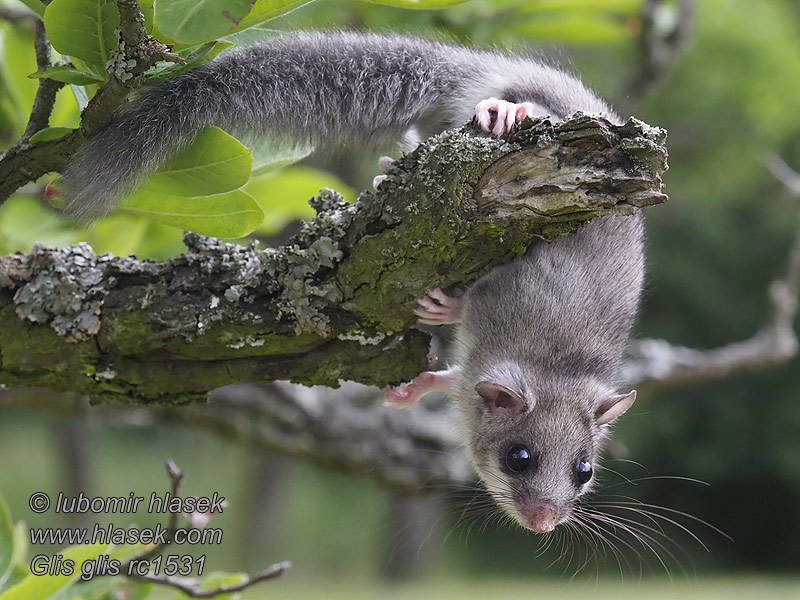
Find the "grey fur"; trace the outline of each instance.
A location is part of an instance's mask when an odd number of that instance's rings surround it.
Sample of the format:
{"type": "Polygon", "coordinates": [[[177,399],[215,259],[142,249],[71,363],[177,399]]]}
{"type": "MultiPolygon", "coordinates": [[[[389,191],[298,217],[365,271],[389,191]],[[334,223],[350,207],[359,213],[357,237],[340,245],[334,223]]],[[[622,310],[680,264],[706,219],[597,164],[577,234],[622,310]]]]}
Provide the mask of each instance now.
{"type": "Polygon", "coordinates": [[[340,32],[332,33],[289,33],[237,52],[143,90],[106,129],[89,139],[69,163],[63,175],[66,211],[79,220],[88,221],[106,214],[120,200],[175,153],[189,145],[203,127],[214,124],[238,136],[279,136],[300,142],[375,145],[398,139],[413,126],[423,137],[469,120],[476,102],[488,97],[527,93],[549,113],[560,117],[579,109],[595,114],[609,114],[609,110],[576,79],[530,58],[473,50],[418,38],[340,32]]]}
{"type": "Polygon", "coordinates": [[[472,286],[466,295],[461,320],[456,332],[458,375],[455,392],[475,467],[500,505],[525,526],[523,506],[532,500],[543,500],[556,507],[561,521],[568,517],[576,499],[592,487],[575,485],[573,471],[576,461],[585,458],[595,466],[607,428],[596,423],[595,413],[601,401],[614,395],[622,356],[635,318],[644,276],[643,225],[640,213],[630,217],[608,217],[590,222],[574,234],[546,243],[534,243],[522,258],[491,271],[472,286]],[[527,404],[522,414],[492,415],[474,387],[480,381],[496,382],[518,392],[527,404]],[[510,444],[523,444],[539,457],[539,467],[518,475],[503,472],[502,460],[510,444]]]}

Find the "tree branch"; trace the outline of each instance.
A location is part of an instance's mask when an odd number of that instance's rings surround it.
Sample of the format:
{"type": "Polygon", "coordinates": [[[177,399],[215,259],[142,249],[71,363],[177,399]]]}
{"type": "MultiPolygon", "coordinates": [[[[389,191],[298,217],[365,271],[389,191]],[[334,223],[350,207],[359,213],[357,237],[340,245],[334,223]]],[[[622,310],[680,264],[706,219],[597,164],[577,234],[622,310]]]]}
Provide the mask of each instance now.
{"type": "Polygon", "coordinates": [[[547,120],[526,121],[508,141],[476,136],[457,129],[436,136],[396,163],[377,195],[366,191],[350,206],[332,191],[311,200],[318,214],[285,249],[261,251],[187,233],[188,252],[163,263],[96,255],[84,244],[57,250],[38,247],[30,254],[0,257],[0,384],[41,386],[84,393],[96,397],[172,403],[204,399],[209,390],[240,380],[264,382],[283,378],[307,384],[336,385],[341,378],[383,386],[408,380],[427,366],[427,335],[413,329],[415,300],[432,287],[466,285],[488,269],[524,251],[534,235],[549,239],[573,230],[582,221],[599,215],[631,213],[633,207],[662,203],[661,176],[667,164],[663,131],[633,120],[621,126],[579,114],[555,126],[547,120]]]}
{"type": "MultiPolygon", "coordinates": [[[[178,524],[179,512],[170,512],[170,514],[164,543],[160,543],[149,548],[140,553],[129,558],[120,566],[120,572],[125,573],[129,572],[131,563],[138,561],[147,560],[161,554],[173,541],[173,536],[178,524]]],[[[183,471],[170,459],[166,464],[167,473],[170,480],[171,488],[170,497],[175,498],[181,497],[181,485],[185,475],[183,471]]]]}
{"type": "Polygon", "coordinates": [[[326,467],[333,467],[353,473],[366,473],[384,485],[400,491],[417,491],[470,481],[472,472],[451,405],[445,396],[429,397],[406,410],[386,405],[378,389],[351,382],[344,383],[340,389],[302,386],[281,382],[267,385],[237,384],[213,391],[208,404],[163,411],[158,414],[168,419],[173,417],[200,426],[262,450],[300,457],[326,467]]]}
{"type": "MultiPolygon", "coordinates": [[[[57,92],[64,84],[55,80],[40,77],[29,120],[20,141],[21,144],[27,144],[30,138],[37,132],[47,127],[55,102],[57,92]]],[[[35,24],[35,37],[34,44],[37,67],[37,71],[44,71],[52,65],[50,44],[43,21],[36,19],[35,24]]]]}
{"type": "MultiPolygon", "coordinates": [[[[750,338],[717,348],[704,350],[672,345],[661,339],[634,340],[630,346],[631,358],[624,371],[624,379],[630,384],[640,386],[669,384],[718,379],[740,372],[763,369],[784,364],[796,356],[798,351],[798,338],[794,328],[794,321],[797,315],[800,290],[800,217],[798,225],[788,257],[784,275],[769,286],[770,312],[763,327],[750,338]]],[[[767,165],[776,177],[796,199],[800,202],[800,174],[796,173],[780,158],[774,155],[767,158],[767,165]]]]}

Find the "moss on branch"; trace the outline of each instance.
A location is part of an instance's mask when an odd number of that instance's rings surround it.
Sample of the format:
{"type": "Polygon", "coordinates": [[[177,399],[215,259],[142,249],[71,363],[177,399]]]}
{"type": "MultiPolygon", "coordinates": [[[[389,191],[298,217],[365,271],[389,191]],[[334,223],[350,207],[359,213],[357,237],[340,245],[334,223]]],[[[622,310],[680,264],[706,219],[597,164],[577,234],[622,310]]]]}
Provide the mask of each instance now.
{"type": "Polygon", "coordinates": [[[610,214],[628,214],[635,208],[662,202],[661,176],[666,167],[665,133],[633,119],[621,127],[579,114],[555,126],[546,119],[526,122],[506,141],[474,135],[469,127],[441,133],[397,161],[377,193],[363,192],[353,205],[328,189],[310,201],[318,213],[287,246],[274,251],[238,246],[187,233],[187,252],[164,263],[95,255],[86,244],[64,249],[36,248],[31,254],[0,257],[0,384],[41,386],[84,393],[100,399],[116,398],[147,402],[180,403],[205,398],[209,390],[239,380],[263,382],[281,379],[310,384],[336,385],[342,378],[382,386],[406,381],[427,366],[427,336],[413,328],[415,300],[433,286],[464,287],[488,269],[523,252],[535,235],[547,239],[567,233],[589,218],[610,214]]]}

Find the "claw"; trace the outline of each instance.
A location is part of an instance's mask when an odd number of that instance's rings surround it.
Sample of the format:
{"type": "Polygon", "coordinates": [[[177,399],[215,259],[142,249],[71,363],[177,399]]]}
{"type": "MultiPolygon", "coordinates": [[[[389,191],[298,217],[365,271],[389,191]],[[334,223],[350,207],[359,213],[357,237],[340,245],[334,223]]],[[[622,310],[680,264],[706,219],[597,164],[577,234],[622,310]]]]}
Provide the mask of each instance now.
{"type": "Polygon", "coordinates": [[[373,178],[373,186],[376,190],[382,182],[387,179],[387,175],[383,174],[385,175],[378,175],[373,178]]]}
{"type": "Polygon", "coordinates": [[[463,307],[463,301],[459,298],[454,298],[447,295],[440,288],[436,288],[418,301],[418,308],[413,312],[418,316],[421,323],[429,325],[441,325],[458,322],[460,320],[463,307]]]}
{"type": "Polygon", "coordinates": [[[514,125],[525,118],[535,114],[535,106],[530,102],[517,104],[494,98],[490,98],[480,102],[476,105],[475,114],[479,126],[483,131],[490,132],[498,138],[507,135],[514,125]],[[494,127],[491,126],[494,120],[494,127]]]}
{"type": "Polygon", "coordinates": [[[394,159],[388,156],[381,156],[378,160],[378,164],[380,169],[385,173],[391,168],[395,161],[394,159]]]}

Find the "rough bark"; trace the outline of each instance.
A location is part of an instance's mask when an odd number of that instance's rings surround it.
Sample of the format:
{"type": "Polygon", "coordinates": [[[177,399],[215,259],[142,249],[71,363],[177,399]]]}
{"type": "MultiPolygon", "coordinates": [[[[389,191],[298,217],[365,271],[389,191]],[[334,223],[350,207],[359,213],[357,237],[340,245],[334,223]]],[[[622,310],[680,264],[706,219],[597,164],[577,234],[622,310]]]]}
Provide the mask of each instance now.
{"type": "Polygon", "coordinates": [[[631,213],[632,209],[665,201],[660,178],[666,167],[665,133],[633,119],[618,127],[600,119],[577,115],[555,126],[547,120],[527,121],[506,141],[472,135],[467,128],[437,135],[397,162],[378,193],[364,192],[353,205],[345,204],[335,192],[325,191],[310,201],[318,213],[288,246],[277,250],[238,246],[187,233],[188,252],[165,262],[140,261],[130,257],[96,256],[85,243],[62,249],[36,247],[31,254],[0,257],[0,384],[41,386],[87,394],[94,398],[178,404],[205,398],[209,390],[240,380],[263,382],[279,379],[335,386],[342,378],[382,386],[408,380],[427,365],[428,335],[413,329],[415,300],[432,287],[465,286],[488,269],[521,253],[535,235],[548,239],[571,232],[580,222],[599,215],[631,213]]]}

